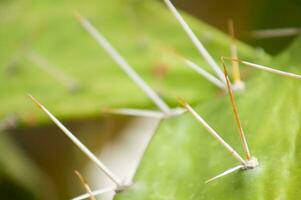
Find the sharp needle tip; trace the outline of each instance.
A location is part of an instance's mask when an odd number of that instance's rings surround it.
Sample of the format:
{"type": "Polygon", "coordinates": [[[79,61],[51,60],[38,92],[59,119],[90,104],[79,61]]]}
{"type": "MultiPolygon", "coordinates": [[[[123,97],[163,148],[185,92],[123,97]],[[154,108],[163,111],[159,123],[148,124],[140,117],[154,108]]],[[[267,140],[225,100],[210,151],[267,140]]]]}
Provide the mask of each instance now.
{"type": "Polygon", "coordinates": [[[232,173],[238,170],[243,169],[244,165],[239,165],[237,166],[227,170],[220,174],[219,174],[216,176],[206,181],[205,180],[205,184],[207,184],[213,181],[223,177],[232,173]]]}
{"type": "Polygon", "coordinates": [[[37,106],[41,108],[42,106],[42,104],[34,97],[29,93],[27,93],[27,95],[37,106]]]}
{"type": "Polygon", "coordinates": [[[187,103],[183,98],[179,97],[177,97],[177,100],[178,102],[181,106],[186,107],[187,103]]]}
{"type": "Polygon", "coordinates": [[[76,20],[80,21],[82,18],[81,14],[76,10],[75,11],[74,9],[73,14],[76,20]]]}

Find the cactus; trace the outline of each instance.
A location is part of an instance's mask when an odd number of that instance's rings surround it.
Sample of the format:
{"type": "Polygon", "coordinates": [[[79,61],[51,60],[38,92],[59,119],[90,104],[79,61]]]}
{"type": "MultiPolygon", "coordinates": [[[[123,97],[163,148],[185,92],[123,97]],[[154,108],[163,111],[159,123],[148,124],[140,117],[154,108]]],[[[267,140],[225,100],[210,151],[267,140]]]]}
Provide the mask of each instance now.
{"type": "MultiPolygon", "coordinates": [[[[247,81],[248,89],[238,96],[238,105],[252,153],[256,155],[260,163],[259,167],[253,170],[237,172],[212,183],[204,184],[205,181],[237,163],[218,143],[209,136],[206,130],[198,125],[189,114],[166,120],[161,124],[156,135],[146,153],[134,180],[136,185],[128,191],[120,194],[117,199],[224,199],[291,199],[300,198],[300,194],[295,186],[300,182],[298,161],[299,153],[298,147],[299,129],[298,121],[299,117],[298,88],[298,81],[284,80],[265,74],[261,74],[247,81]],[[259,86],[259,82],[266,83],[259,86]]],[[[241,146],[239,140],[227,97],[209,103],[198,106],[197,110],[212,124],[214,128],[222,133],[224,138],[237,148],[241,146]]]]}
{"type": "MultiPolygon", "coordinates": [[[[14,75],[9,75],[5,72],[1,74],[1,78],[6,84],[0,86],[2,91],[1,103],[6,106],[0,110],[0,116],[5,116],[9,113],[17,113],[21,122],[26,126],[33,124],[45,123],[46,117],[32,107],[30,102],[18,103],[18,99],[26,99],[25,93],[29,92],[45,100],[44,104],[51,105],[51,109],[60,119],[81,118],[92,117],[99,114],[101,108],[124,107],[155,108],[148,98],[117,67],[115,63],[80,26],[73,16],[73,9],[66,9],[67,5],[63,2],[53,5],[49,2],[38,3],[33,6],[29,3],[18,2],[14,4],[4,3],[6,10],[18,10],[22,5],[22,11],[2,19],[2,23],[7,26],[1,30],[1,42],[6,48],[2,56],[1,65],[8,67],[8,63],[16,57],[18,58],[14,75]],[[80,92],[73,93],[46,71],[41,69],[30,57],[33,51],[41,58],[78,82],[81,87],[80,92]],[[50,17],[52,12],[56,13],[55,17],[50,17]],[[126,94],[127,98],[118,98],[126,94]],[[25,17],[20,23],[19,18],[25,17]],[[35,73],[35,78],[31,77],[35,73]],[[23,87],[18,89],[18,85],[23,87]]],[[[191,103],[208,100],[217,93],[216,87],[186,67],[182,60],[174,54],[182,54],[206,69],[210,70],[205,61],[201,59],[177,23],[164,6],[155,1],[137,1],[129,0],[121,2],[117,0],[110,3],[99,1],[91,1],[85,6],[75,1],[72,6],[85,16],[95,25],[120,53],[150,85],[156,88],[158,92],[170,105],[177,106],[174,96],[183,96],[191,103]],[[167,72],[163,79],[153,72],[159,66],[166,67],[167,72]],[[202,92],[197,88],[204,86],[202,92]],[[160,24],[155,22],[161,20],[160,24]]],[[[229,51],[229,40],[225,35],[210,27],[188,16],[188,21],[217,61],[229,51]]],[[[269,56],[261,52],[258,52],[239,42],[240,57],[247,60],[255,60],[262,64],[268,60],[269,56]]]]}
{"type": "MultiPolygon", "coordinates": [[[[241,64],[246,88],[237,91],[217,65],[221,65],[220,57],[229,55],[230,38],[210,27],[184,14],[185,19],[214,58],[210,58],[187,27],[185,31],[191,37],[187,37],[178,23],[181,19],[175,10],[171,13],[179,18],[174,18],[166,7],[156,1],[115,0],[110,2],[102,1],[88,2],[101,7],[80,7],[80,2],[73,2],[87,18],[78,16],[79,23],[86,29],[133,80],[136,85],[121,73],[106,53],[98,50],[98,46],[64,10],[66,3],[58,2],[56,6],[49,2],[35,4],[35,13],[31,13],[25,18],[33,24],[22,24],[31,30],[42,31],[28,45],[28,41],[19,49],[7,44],[6,58],[17,53],[18,57],[17,66],[19,70],[10,75],[1,74],[8,84],[0,86],[4,94],[1,98],[2,105],[8,105],[0,111],[0,116],[4,116],[12,112],[16,113],[22,126],[26,127],[49,122],[45,115],[32,107],[29,103],[18,104],[27,91],[43,100],[43,104],[50,108],[51,112],[38,102],[39,106],[64,132],[75,143],[116,183],[116,187],[105,191],[116,191],[116,200],[139,199],[232,199],[299,199],[301,195],[298,189],[301,182],[300,169],[299,132],[300,106],[298,102],[299,96],[299,82],[298,69],[294,67],[283,67],[278,70],[251,63],[259,63],[271,66],[297,66],[300,62],[297,54],[301,42],[298,38],[291,47],[280,55],[272,58],[266,54],[255,50],[242,43],[237,43],[238,57],[230,58],[231,63],[241,64]],[[135,112],[143,109],[143,115],[154,115],[162,118],[159,126],[145,153],[134,178],[129,182],[124,182],[118,178],[108,169],[56,119],[85,118],[101,114],[101,108],[113,108],[135,108],[135,112]],[[250,151],[239,163],[208,132],[205,128],[193,118],[200,115],[207,125],[212,127],[237,153],[243,155],[246,151],[246,143],[242,147],[236,126],[237,121],[244,131],[250,151]],[[184,101],[184,107],[193,113],[171,112],[179,105],[175,96],[183,97],[189,104],[184,101]],[[236,171],[206,184],[207,180],[229,169],[236,171]],[[50,6],[49,12],[57,11],[57,19],[50,18],[47,12],[43,13],[41,8],[50,6]],[[168,72],[161,74],[149,72],[163,66],[168,72]],[[197,71],[205,77],[200,76],[188,68],[199,69],[194,60],[205,71],[197,71]],[[190,38],[205,59],[200,59],[189,39],[190,38]],[[206,78],[212,81],[212,76],[208,77],[207,71],[220,81],[213,85],[206,78]],[[262,69],[285,76],[281,77],[274,74],[255,70],[262,69]],[[239,110],[234,119],[231,107],[239,110]],[[254,163],[249,154],[255,156],[259,161],[254,163]],[[227,93],[231,94],[234,89],[234,97],[229,100],[227,93]],[[60,77],[50,76],[54,70],[60,77]],[[99,29],[103,31],[106,39],[99,33],[99,29]],[[46,41],[47,33],[52,41],[46,41]],[[113,43],[116,51],[110,45],[109,41],[113,43]],[[39,73],[33,78],[31,73],[39,73]],[[103,18],[97,18],[99,12],[103,18]],[[186,61],[186,57],[194,61],[186,61]],[[54,61],[59,66],[53,66],[54,61]],[[48,62],[46,57],[53,61],[48,62]]],[[[3,23],[12,24],[0,33],[3,35],[14,30],[17,17],[2,19],[3,23]]],[[[24,35],[11,35],[11,41],[24,38],[24,35]]],[[[231,64],[224,58],[225,71],[231,64]]],[[[169,9],[174,9],[168,0],[164,0],[169,9]]],[[[33,9],[24,2],[24,10],[33,9]]],[[[16,9],[14,4],[7,4],[7,8],[16,9]]],[[[88,186],[89,196],[93,194],[88,186]]],[[[185,21],[180,24],[185,27],[185,21]]],[[[126,113],[130,110],[121,110],[126,113]]]]}

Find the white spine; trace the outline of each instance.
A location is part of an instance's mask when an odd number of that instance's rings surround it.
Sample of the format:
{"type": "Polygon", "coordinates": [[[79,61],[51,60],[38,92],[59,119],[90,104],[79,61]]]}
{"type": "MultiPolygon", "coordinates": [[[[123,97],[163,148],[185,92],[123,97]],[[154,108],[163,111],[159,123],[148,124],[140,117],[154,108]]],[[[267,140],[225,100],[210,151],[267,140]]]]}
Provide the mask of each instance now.
{"type": "Polygon", "coordinates": [[[212,83],[218,87],[222,89],[225,89],[225,84],[214,76],[196,64],[191,61],[186,59],[185,61],[187,65],[188,66],[202,76],[212,83]]]}
{"type": "Polygon", "coordinates": [[[51,113],[41,104],[36,100],[33,96],[29,95],[32,99],[48,116],[65,134],[84,154],[88,157],[105,173],[118,187],[122,187],[123,185],[119,178],[115,176],[115,174],[100,161],[84,144],[77,138],[51,113]]]}
{"type": "Polygon", "coordinates": [[[224,140],[207,122],[189,105],[187,104],[185,104],[185,106],[188,110],[211,134],[212,135],[230,152],[232,156],[238,160],[238,161],[244,165],[246,164],[245,160],[224,140]]]}
{"type": "Polygon", "coordinates": [[[279,70],[275,69],[265,66],[261,65],[248,62],[244,61],[242,61],[240,62],[246,65],[254,68],[257,69],[269,72],[283,76],[291,77],[292,78],[301,79],[301,75],[293,74],[295,73],[286,72],[279,70]]]}
{"type": "Polygon", "coordinates": [[[168,113],[170,109],[168,106],[156,93],[134,70],[125,60],[113,47],[109,42],[87,19],[80,17],[80,22],[83,27],[88,31],[97,42],[114,60],[121,68],[146,94],[158,107],[162,112],[167,113],[168,113]]]}
{"type": "Polygon", "coordinates": [[[205,183],[208,183],[218,179],[227,175],[243,168],[245,166],[241,165],[239,165],[226,171],[206,181],[205,183]]]}
{"type": "Polygon", "coordinates": [[[169,0],[164,0],[167,6],[178,21],[181,25],[184,30],[187,34],[199,52],[212,68],[219,78],[225,83],[225,79],[222,71],[220,68],[209,53],[197,37],[193,32],[189,26],[177,10],[169,0]]]}

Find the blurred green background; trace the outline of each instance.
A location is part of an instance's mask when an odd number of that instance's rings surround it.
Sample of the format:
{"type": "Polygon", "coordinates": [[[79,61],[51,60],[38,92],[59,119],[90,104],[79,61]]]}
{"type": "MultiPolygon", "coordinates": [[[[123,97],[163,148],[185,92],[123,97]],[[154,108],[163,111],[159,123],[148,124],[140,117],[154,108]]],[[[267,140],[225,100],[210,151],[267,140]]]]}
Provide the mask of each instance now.
{"type": "MultiPolygon", "coordinates": [[[[42,124],[28,128],[14,128],[9,130],[9,135],[13,142],[18,148],[12,147],[4,145],[6,138],[1,139],[3,144],[0,148],[2,153],[5,154],[9,151],[8,158],[10,163],[3,159],[7,166],[0,166],[13,173],[15,177],[11,177],[6,173],[1,173],[2,169],[0,167],[0,199],[65,199],[73,196],[79,193],[78,191],[83,191],[79,182],[73,172],[74,169],[81,169],[87,161],[87,159],[82,158],[78,152],[74,153],[76,148],[61,134],[50,134],[59,131],[57,128],[44,122],[45,125],[42,124]],[[25,188],[22,180],[34,179],[35,178],[40,179],[34,183],[38,183],[42,178],[44,185],[34,184],[25,188]],[[38,197],[32,194],[32,187],[39,191],[42,195],[38,197]],[[30,171],[34,171],[40,175],[36,176],[27,171],[27,166],[30,166],[30,171]],[[10,166],[19,166],[23,170],[15,169],[10,166]],[[18,158],[17,161],[13,161],[14,156],[18,158]]],[[[295,36],[291,37],[265,39],[257,40],[250,37],[249,33],[254,30],[263,29],[293,27],[300,27],[301,23],[301,1],[295,0],[234,0],[175,0],[174,3],[178,8],[183,10],[227,34],[227,19],[232,18],[235,24],[235,30],[239,39],[257,48],[261,48],[270,54],[276,54],[288,46],[295,36]]],[[[128,120],[124,118],[102,118],[89,117],[82,119],[71,120],[72,117],[64,123],[73,131],[83,133],[77,136],[94,151],[101,149],[102,145],[113,138],[124,127],[128,120]]],[[[9,18],[13,15],[17,15],[25,8],[32,7],[32,13],[37,12],[38,5],[42,5],[43,0],[34,1],[26,0],[21,1],[7,0],[0,0],[0,17],[5,18],[9,18]]],[[[16,28],[9,30],[13,31],[12,35],[17,35],[28,34],[28,38],[22,38],[28,41],[33,41],[37,38],[41,37],[38,30],[32,33],[24,28],[33,25],[37,19],[30,19],[33,21],[27,21],[20,17],[20,29],[16,28]]],[[[1,34],[2,40],[1,49],[3,56],[0,56],[0,64],[6,63],[7,54],[5,45],[15,43],[10,41],[5,44],[5,37],[10,38],[9,32],[3,30],[10,28],[10,24],[0,23],[1,34]]],[[[94,1],[82,1],[83,7],[87,14],[92,6],[93,13],[97,12],[97,7],[93,7],[94,1]]],[[[72,15],[72,9],[76,9],[79,7],[73,8],[73,1],[65,1],[66,16],[72,15]]],[[[66,30],[54,28],[54,32],[64,32],[67,36],[72,33],[68,32],[67,28],[71,28],[66,25],[66,30]]],[[[57,17],[62,12],[53,12],[49,13],[45,10],[49,17],[57,17]]],[[[59,11],[60,1],[54,1],[51,10],[55,11],[56,3],[59,11]]],[[[71,107],[67,109],[71,117],[75,109],[71,107]]],[[[7,105],[1,104],[0,109],[5,110],[7,105]]],[[[5,86],[6,82],[0,79],[1,86],[5,86]]],[[[24,41],[15,41],[16,47],[24,41]]],[[[121,35],[124,33],[116,32],[112,35],[121,35]]],[[[8,118],[3,116],[2,124],[8,118]]],[[[36,121],[33,115],[29,120],[36,121]]],[[[120,0],[119,3],[127,3],[127,1],[120,0]]],[[[23,104],[23,100],[19,99],[19,104],[23,104]]],[[[112,21],[112,26],[119,26],[112,21]]],[[[9,118],[8,120],[14,123],[14,119],[9,118]]],[[[63,53],[56,58],[64,57],[63,53]]],[[[140,27],[139,22],[135,26],[140,27]]],[[[67,41],[64,45],[69,45],[67,41]]],[[[77,63],[76,58],[73,63],[77,63]]],[[[7,88],[6,92],[11,89],[7,88]]],[[[59,43],[63,41],[55,41],[59,43]]],[[[70,53],[66,52],[66,56],[70,53]]],[[[88,61],[92,63],[95,61],[88,61]]]]}

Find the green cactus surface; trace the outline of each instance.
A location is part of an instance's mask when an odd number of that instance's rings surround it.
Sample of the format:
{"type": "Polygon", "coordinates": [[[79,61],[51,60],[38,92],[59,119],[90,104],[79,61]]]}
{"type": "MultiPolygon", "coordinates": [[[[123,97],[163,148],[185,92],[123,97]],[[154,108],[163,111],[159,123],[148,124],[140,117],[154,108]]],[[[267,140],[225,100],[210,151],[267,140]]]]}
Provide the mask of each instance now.
{"type": "MultiPolygon", "coordinates": [[[[299,122],[300,116],[300,84],[298,80],[282,79],[277,76],[259,73],[248,79],[246,92],[236,95],[240,114],[252,154],[259,160],[260,166],[251,170],[239,171],[205,185],[205,181],[222,172],[239,164],[189,113],[184,115],[163,121],[148,149],[137,173],[132,188],[118,195],[118,200],[129,199],[206,199],[214,200],[221,199],[263,199],[267,200],[278,199],[299,199],[301,194],[298,188],[300,183],[300,152],[299,148],[300,130],[299,122]]],[[[230,105],[228,95],[196,107],[196,109],[220,135],[238,151],[242,153],[240,140],[230,105]]],[[[286,68],[292,70],[297,68],[286,68]]]]}
{"type": "MultiPolygon", "coordinates": [[[[108,39],[121,54],[148,83],[172,105],[176,105],[175,96],[181,96],[192,102],[204,101],[212,98],[217,92],[215,87],[190,69],[171,52],[176,52],[194,61],[206,69],[210,69],[204,60],[199,57],[198,53],[178,24],[163,5],[156,1],[113,0],[109,2],[105,1],[88,1],[84,4],[80,1],[35,1],[25,0],[12,3],[4,1],[1,6],[1,12],[4,17],[0,20],[1,26],[6,27],[0,30],[0,39],[2,51],[0,62],[3,67],[0,77],[4,84],[0,85],[1,94],[0,103],[5,106],[0,111],[0,116],[5,116],[10,113],[17,113],[20,117],[21,121],[28,125],[30,122],[39,123],[45,119],[44,115],[32,107],[31,102],[27,101],[26,93],[30,93],[37,97],[57,116],[61,119],[72,119],[89,117],[99,115],[102,107],[133,107],[139,108],[154,107],[140,89],[121,71],[113,60],[99,47],[91,36],[83,30],[73,15],[75,10],[90,20],[108,39]],[[29,60],[26,55],[32,50],[54,65],[66,74],[79,82],[81,89],[76,93],[71,93],[60,83],[29,60]],[[19,58],[14,71],[9,73],[7,68],[15,57],[19,58]],[[153,71],[161,67],[165,67],[167,71],[162,78],[153,71]]],[[[214,57],[219,61],[221,56],[229,54],[229,39],[223,34],[209,26],[190,17],[187,17],[192,27],[214,57]]],[[[256,52],[244,44],[239,44],[239,55],[245,59],[266,61],[270,58],[262,52],[256,52]]]]}

